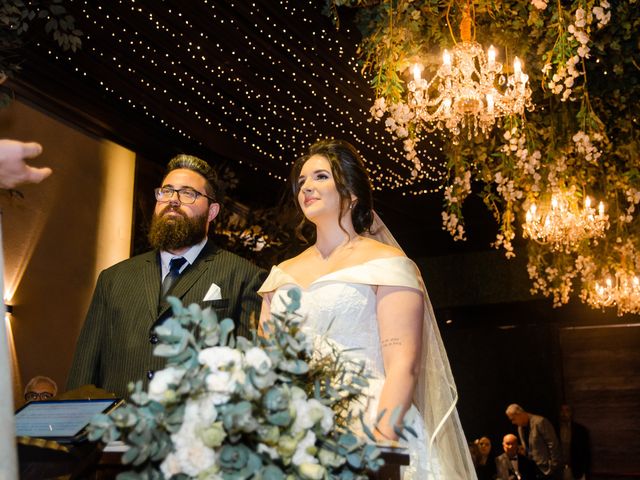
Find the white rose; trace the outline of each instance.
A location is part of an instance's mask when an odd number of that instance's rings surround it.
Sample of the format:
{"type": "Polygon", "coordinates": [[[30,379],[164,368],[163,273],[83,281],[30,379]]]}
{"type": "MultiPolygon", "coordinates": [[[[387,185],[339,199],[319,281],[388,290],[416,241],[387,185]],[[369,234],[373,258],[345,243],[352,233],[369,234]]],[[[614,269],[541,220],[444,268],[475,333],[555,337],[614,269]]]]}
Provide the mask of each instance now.
{"type": "Polygon", "coordinates": [[[216,405],[228,402],[236,387],[236,383],[233,379],[231,373],[226,371],[215,371],[206,376],[206,381],[207,389],[212,395],[212,402],[216,405]]]}
{"type": "Polygon", "coordinates": [[[267,373],[271,369],[272,365],[271,359],[268,356],[261,348],[254,347],[245,352],[245,360],[247,364],[251,367],[255,369],[258,374],[263,375],[267,373]]]}
{"type": "Polygon", "coordinates": [[[292,458],[292,463],[297,466],[304,464],[314,464],[318,463],[318,461],[313,454],[308,453],[307,449],[313,449],[315,446],[316,438],[315,434],[311,431],[307,431],[307,433],[303,439],[297,444],[296,450],[292,458]]]}
{"type": "Polygon", "coordinates": [[[183,369],[179,369],[172,366],[156,372],[155,373],[152,380],[150,381],[148,394],[150,399],[160,402],[167,399],[165,395],[168,390],[170,385],[178,385],[180,382],[186,371],[183,369]]]}
{"type": "Polygon", "coordinates": [[[213,347],[202,350],[197,357],[200,363],[208,366],[212,371],[220,369],[221,367],[236,366],[241,365],[242,357],[241,353],[238,351],[229,347],[213,347]]]}
{"type": "Polygon", "coordinates": [[[182,472],[180,468],[180,464],[179,460],[177,456],[174,452],[170,452],[161,464],[160,468],[165,478],[169,478],[182,472]]]}

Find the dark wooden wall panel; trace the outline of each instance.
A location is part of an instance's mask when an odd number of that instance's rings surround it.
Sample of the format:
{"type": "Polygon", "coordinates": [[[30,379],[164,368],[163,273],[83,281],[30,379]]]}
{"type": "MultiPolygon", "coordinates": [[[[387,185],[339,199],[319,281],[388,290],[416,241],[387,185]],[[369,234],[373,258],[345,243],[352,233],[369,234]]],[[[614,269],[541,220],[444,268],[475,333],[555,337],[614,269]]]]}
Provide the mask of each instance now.
{"type": "Polygon", "coordinates": [[[581,329],[561,329],[560,336],[563,362],[565,393],[566,401],[573,406],[575,420],[589,428],[592,445],[594,478],[640,478],[640,325],[635,325],[581,329]]]}

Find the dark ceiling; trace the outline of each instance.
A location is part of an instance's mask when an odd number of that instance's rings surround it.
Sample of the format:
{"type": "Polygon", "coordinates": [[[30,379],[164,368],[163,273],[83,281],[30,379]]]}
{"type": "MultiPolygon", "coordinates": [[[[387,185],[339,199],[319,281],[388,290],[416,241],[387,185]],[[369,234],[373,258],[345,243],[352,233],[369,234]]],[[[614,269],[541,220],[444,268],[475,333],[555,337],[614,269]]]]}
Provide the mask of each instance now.
{"type": "Polygon", "coordinates": [[[75,53],[62,51],[43,33],[29,39],[21,72],[9,84],[17,97],[96,136],[111,139],[162,165],[176,152],[196,153],[215,165],[230,165],[241,181],[233,195],[246,204],[274,204],[283,191],[290,164],[315,139],[331,136],[351,141],[363,154],[373,179],[378,210],[409,252],[415,255],[437,255],[452,251],[487,248],[496,228],[478,201],[471,201],[467,221],[470,241],[465,244],[453,243],[440,226],[441,192],[437,191],[444,172],[443,159],[438,156],[438,138],[422,142],[430,149],[420,152],[431,178],[408,184],[411,167],[403,158],[402,143],[391,139],[381,123],[371,122],[369,111],[375,97],[357,63],[356,52],[359,34],[350,21],[351,11],[341,11],[340,29],[336,29],[329,17],[323,15],[324,0],[295,0],[217,1],[205,0],[93,1],[70,0],[64,3],[83,33],[81,49],[75,53]]]}

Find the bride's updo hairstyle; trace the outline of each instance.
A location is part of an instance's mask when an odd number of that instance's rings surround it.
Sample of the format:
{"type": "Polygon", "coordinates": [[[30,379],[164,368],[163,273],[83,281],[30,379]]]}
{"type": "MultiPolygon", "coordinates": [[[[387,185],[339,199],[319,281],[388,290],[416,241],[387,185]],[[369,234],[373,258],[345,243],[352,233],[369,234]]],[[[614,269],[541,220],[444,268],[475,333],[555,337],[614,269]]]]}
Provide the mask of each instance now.
{"type": "Polygon", "coordinates": [[[328,139],[319,141],[309,147],[308,153],[297,159],[293,166],[290,179],[297,209],[301,212],[300,206],[297,200],[300,189],[298,179],[304,164],[314,155],[320,155],[328,160],[341,203],[340,219],[350,208],[352,221],[356,233],[361,234],[370,231],[373,221],[373,210],[372,187],[362,159],[356,149],[348,141],[328,139]],[[352,202],[351,198],[352,194],[357,198],[352,202]]]}

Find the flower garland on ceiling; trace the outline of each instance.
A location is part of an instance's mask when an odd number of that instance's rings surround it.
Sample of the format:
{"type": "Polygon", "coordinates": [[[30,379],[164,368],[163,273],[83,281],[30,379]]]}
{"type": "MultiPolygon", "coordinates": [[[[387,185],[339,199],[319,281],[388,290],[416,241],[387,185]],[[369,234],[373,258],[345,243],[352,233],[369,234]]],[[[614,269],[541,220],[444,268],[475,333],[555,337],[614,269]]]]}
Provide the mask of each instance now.
{"type": "Polygon", "coordinates": [[[466,240],[463,203],[475,189],[500,226],[493,247],[503,249],[507,258],[515,256],[513,242],[532,204],[542,205],[563,194],[574,205],[604,202],[608,228],[603,235],[576,240],[564,247],[528,240],[528,271],[533,283],[532,291],[553,298],[555,307],[567,303],[576,281],[580,281],[581,299],[587,303],[595,281],[596,272],[614,271],[621,258],[640,250],[640,222],[635,218],[640,197],[640,142],[638,124],[640,120],[640,6],[636,0],[622,0],[611,4],[606,0],[507,0],[499,1],[379,0],[327,0],[327,9],[336,19],[342,7],[356,8],[355,22],[363,36],[359,48],[362,73],[369,76],[377,97],[371,111],[374,120],[384,120],[387,130],[403,144],[407,161],[414,165],[414,183],[419,183],[421,166],[415,147],[431,133],[421,129],[406,102],[410,67],[417,59],[433,70],[440,60],[436,52],[454,47],[455,39],[452,28],[471,4],[477,37],[495,46],[505,65],[517,54],[527,67],[535,110],[522,117],[507,117],[488,135],[462,135],[447,144],[444,151],[449,175],[444,186],[443,228],[456,240],[466,240]]]}

